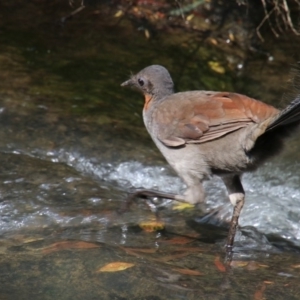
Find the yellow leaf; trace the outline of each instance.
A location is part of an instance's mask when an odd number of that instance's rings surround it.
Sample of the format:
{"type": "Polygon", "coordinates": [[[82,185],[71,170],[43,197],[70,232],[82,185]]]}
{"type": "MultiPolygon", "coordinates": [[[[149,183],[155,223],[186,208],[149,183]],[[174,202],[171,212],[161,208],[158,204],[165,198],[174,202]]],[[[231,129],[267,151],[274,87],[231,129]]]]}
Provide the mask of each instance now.
{"type": "Polygon", "coordinates": [[[218,45],[218,41],[216,39],[212,38],[211,39],[210,37],[209,42],[214,45],[218,45]]]}
{"type": "Polygon", "coordinates": [[[33,238],[35,237],[33,237],[31,238],[24,239],[23,243],[26,244],[26,243],[30,243],[43,240],[45,239],[40,237],[33,238]]]}
{"type": "Polygon", "coordinates": [[[190,209],[194,208],[194,205],[187,203],[175,203],[177,204],[173,205],[172,209],[175,210],[179,210],[190,209]]]}
{"type": "Polygon", "coordinates": [[[255,261],[232,261],[230,264],[231,267],[236,268],[243,267],[241,268],[246,267],[246,269],[252,271],[250,270],[255,270],[262,267],[265,268],[269,267],[266,265],[260,264],[255,261]]]}
{"type": "Polygon", "coordinates": [[[230,266],[234,268],[243,267],[247,266],[249,263],[248,261],[232,261],[230,264],[230,266]]]}
{"type": "Polygon", "coordinates": [[[114,272],[121,271],[125,270],[134,266],[134,264],[133,263],[119,262],[111,262],[113,263],[109,263],[104,266],[100,268],[96,271],[97,273],[100,272],[114,272]]]}
{"type": "Polygon", "coordinates": [[[115,17],[117,18],[122,16],[123,15],[123,11],[121,10],[120,10],[116,12],[114,16],[115,17]]]}
{"type": "Polygon", "coordinates": [[[144,231],[149,232],[153,232],[157,231],[162,230],[164,229],[165,225],[163,222],[157,221],[147,221],[139,223],[139,225],[144,231]]]}
{"type": "Polygon", "coordinates": [[[186,17],[186,21],[190,21],[194,18],[194,14],[191,14],[186,17]]]}
{"type": "Polygon", "coordinates": [[[151,35],[150,36],[150,31],[147,29],[144,30],[145,36],[148,40],[149,39],[151,35]]]}
{"type": "Polygon", "coordinates": [[[222,74],[226,73],[225,72],[225,68],[222,66],[221,65],[219,62],[209,61],[211,62],[208,62],[210,68],[217,73],[222,74]]]}
{"type": "Polygon", "coordinates": [[[297,264],[295,265],[290,266],[293,268],[300,268],[300,264],[297,264]]]}
{"type": "Polygon", "coordinates": [[[234,35],[232,34],[234,33],[229,33],[229,39],[232,41],[236,40],[235,39],[234,35]]]}

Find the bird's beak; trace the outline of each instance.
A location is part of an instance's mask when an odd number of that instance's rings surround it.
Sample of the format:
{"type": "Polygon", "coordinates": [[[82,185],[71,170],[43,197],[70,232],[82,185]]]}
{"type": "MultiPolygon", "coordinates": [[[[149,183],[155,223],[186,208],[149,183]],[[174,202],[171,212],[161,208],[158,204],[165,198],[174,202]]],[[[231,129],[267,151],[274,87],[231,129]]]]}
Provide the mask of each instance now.
{"type": "Polygon", "coordinates": [[[121,84],[122,87],[130,86],[129,87],[134,85],[133,81],[131,80],[133,79],[130,79],[126,81],[121,84]]]}

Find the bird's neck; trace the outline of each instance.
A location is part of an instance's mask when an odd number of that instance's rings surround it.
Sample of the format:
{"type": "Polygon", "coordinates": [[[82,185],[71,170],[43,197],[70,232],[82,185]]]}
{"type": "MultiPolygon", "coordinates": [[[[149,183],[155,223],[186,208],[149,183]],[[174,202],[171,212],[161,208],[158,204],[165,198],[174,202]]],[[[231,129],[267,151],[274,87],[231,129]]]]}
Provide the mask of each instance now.
{"type": "Polygon", "coordinates": [[[169,85],[166,85],[162,88],[158,88],[154,90],[153,96],[153,100],[156,101],[161,102],[166,97],[173,94],[174,92],[173,85],[167,86],[169,85]]]}

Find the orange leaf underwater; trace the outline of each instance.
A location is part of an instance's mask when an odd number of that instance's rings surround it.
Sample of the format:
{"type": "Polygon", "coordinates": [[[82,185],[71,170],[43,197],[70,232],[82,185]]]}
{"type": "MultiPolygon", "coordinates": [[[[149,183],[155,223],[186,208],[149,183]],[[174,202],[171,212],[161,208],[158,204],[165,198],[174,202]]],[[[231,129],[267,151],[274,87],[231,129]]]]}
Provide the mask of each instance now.
{"type": "Polygon", "coordinates": [[[226,272],[226,268],[224,264],[220,261],[220,257],[218,256],[217,256],[214,261],[214,263],[217,268],[220,272],[226,272]]]}
{"type": "Polygon", "coordinates": [[[61,241],[52,244],[49,246],[44,248],[43,251],[44,254],[48,254],[52,252],[63,250],[74,249],[84,249],[99,248],[100,246],[100,245],[93,243],[81,241],[61,241]]]}
{"type": "Polygon", "coordinates": [[[204,274],[196,270],[187,269],[183,269],[175,268],[177,269],[172,269],[175,271],[185,275],[198,276],[202,275],[204,274]]]}
{"type": "Polygon", "coordinates": [[[119,262],[111,262],[113,263],[109,263],[104,266],[100,268],[96,271],[97,273],[100,272],[114,272],[121,271],[125,270],[134,266],[134,264],[133,263],[119,262]]]}

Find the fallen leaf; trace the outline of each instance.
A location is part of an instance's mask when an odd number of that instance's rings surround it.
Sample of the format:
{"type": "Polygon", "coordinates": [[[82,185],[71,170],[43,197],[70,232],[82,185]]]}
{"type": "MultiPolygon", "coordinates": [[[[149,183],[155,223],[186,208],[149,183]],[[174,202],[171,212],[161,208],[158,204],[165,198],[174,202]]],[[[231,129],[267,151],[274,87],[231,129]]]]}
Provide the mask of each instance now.
{"type": "Polygon", "coordinates": [[[244,267],[248,265],[249,263],[249,261],[232,261],[230,264],[231,267],[235,268],[244,267]]]}
{"type": "Polygon", "coordinates": [[[157,221],[145,221],[147,222],[143,222],[139,223],[140,228],[147,232],[153,232],[157,231],[162,230],[164,229],[165,225],[163,222],[157,221]]]}
{"type": "Polygon", "coordinates": [[[257,264],[260,266],[258,267],[269,268],[269,266],[264,264],[257,264]]]}
{"type": "Polygon", "coordinates": [[[216,45],[218,45],[218,41],[216,39],[212,38],[211,39],[210,37],[209,42],[211,42],[211,44],[216,45]]]}
{"type": "Polygon", "coordinates": [[[297,264],[295,265],[290,266],[293,268],[300,268],[300,264],[297,264]]]}
{"type": "Polygon", "coordinates": [[[235,35],[234,37],[233,33],[230,32],[229,35],[229,39],[232,41],[236,40],[235,39],[235,35]]]}
{"type": "Polygon", "coordinates": [[[175,271],[185,275],[198,276],[200,276],[204,274],[196,270],[187,269],[183,269],[177,268],[176,269],[172,269],[175,271]]]}
{"type": "Polygon", "coordinates": [[[220,257],[218,256],[217,256],[214,261],[214,263],[217,268],[220,272],[226,272],[226,268],[224,264],[220,261],[220,257]]]}
{"type": "Polygon", "coordinates": [[[266,288],[266,287],[265,283],[263,283],[260,289],[255,292],[254,296],[254,300],[260,300],[264,299],[264,296],[263,295],[266,288]]]}
{"type": "Polygon", "coordinates": [[[186,17],[186,21],[191,21],[194,17],[196,15],[193,14],[191,14],[186,17]]]}
{"type": "Polygon", "coordinates": [[[111,262],[113,263],[109,263],[104,266],[100,268],[96,271],[97,273],[100,272],[114,272],[121,271],[125,270],[134,266],[134,264],[133,263],[119,262],[111,262]]]}
{"type": "Polygon", "coordinates": [[[253,261],[232,261],[230,264],[230,266],[234,268],[238,268],[245,267],[248,271],[257,270],[259,268],[265,267],[264,268],[268,267],[269,266],[262,264],[257,263],[259,262],[253,261]]]}
{"type": "Polygon", "coordinates": [[[191,253],[184,252],[182,253],[183,252],[172,255],[165,256],[158,259],[156,260],[166,262],[178,259],[184,257],[185,257],[191,254],[191,253]]]}
{"type": "Polygon", "coordinates": [[[201,236],[201,234],[196,232],[189,232],[188,236],[186,237],[193,239],[199,239],[201,236]]]}
{"type": "Polygon", "coordinates": [[[208,62],[210,68],[215,72],[220,74],[224,74],[225,72],[225,68],[222,66],[221,65],[219,62],[209,61],[211,62],[208,62]]]}
{"type": "Polygon", "coordinates": [[[124,250],[127,254],[132,255],[137,257],[141,257],[144,255],[133,250],[128,249],[124,249],[124,250]]]}
{"type": "Polygon", "coordinates": [[[269,281],[262,281],[266,284],[273,284],[275,282],[269,281]]]}
{"type": "Polygon", "coordinates": [[[149,39],[151,35],[150,36],[150,31],[147,29],[144,30],[145,36],[148,40],[149,39]]]}
{"type": "Polygon", "coordinates": [[[128,254],[131,255],[138,257],[142,257],[146,255],[143,254],[153,254],[157,252],[157,249],[145,249],[137,248],[133,248],[119,247],[123,250],[128,254]]]}
{"type": "Polygon", "coordinates": [[[40,237],[28,237],[30,238],[25,238],[23,241],[24,244],[31,243],[38,241],[44,240],[44,238],[40,237]]]}
{"type": "Polygon", "coordinates": [[[88,242],[80,241],[62,241],[51,244],[50,246],[49,246],[42,249],[44,254],[48,254],[52,252],[61,251],[59,250],[78,249],[87,249],[98,248],[100,247],[99,244],[92,243],[88,242]]]}
{"type": "Polygon", "coordinates": [[[122,16],[123,15],[123,11],[121,10],[120,10],[116,12],[114,16],[114,17],[118,18],[122,16]]]}
{"type": "Polygon", "coordinates": [[[173,205],[172,208],[174,210],[180,210],[189,209],[193,209],[195,206],[193,204],[185,203],[177,203],[173,205]]]}
{"type": "Polygon", "coordinates": [[[177,237],[167,240],[160,241],[163,243],[170,244],[185,244],[193,242],[194,240],[190,238],[186,237],[177,237]]]}

